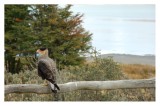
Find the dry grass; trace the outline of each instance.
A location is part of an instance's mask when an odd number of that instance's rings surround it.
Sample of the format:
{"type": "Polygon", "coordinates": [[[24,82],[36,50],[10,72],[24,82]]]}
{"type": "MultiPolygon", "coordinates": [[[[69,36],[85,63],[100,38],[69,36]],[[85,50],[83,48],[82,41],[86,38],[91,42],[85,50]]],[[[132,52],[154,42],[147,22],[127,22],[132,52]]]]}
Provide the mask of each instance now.
{"type": "Polygon", "coordinates": [[[121,66],[122,70],[129,79],[145,79],[155,77],[155,67],[150,65],[146,65],[136,64],[122,64],[121,66]]]}
{"type": "MultiPolygon", "coordinates": [[[[147,65],[131,64],[123,64],[115,63],[112,59],[109,59],[105,60],[99,60],[93,63],[87,63],[80,67],[81,66],[74,67],[72,66],[60,71],[60,74],[62,82],[64,83],[72,81],[77,81],[86,80],[84,81],[93,80],[110,80],[131,79],[141,79],[150,78],[155,76],[155,67],[147,65]]],[[[106,90],[98,91],[86,90],[82,90],[70,92],[62,93],[59,95],[60,99],[60,101],[155,101],[155,88],[141,88],[139,89],[126,89],[106,90]]],[[[36,69],[31,71],[27,70],[18,74],[13,74],[6,72],[5,73],[5,84],[42,84],[45,82],[37,75],[37,71],[36,69]]],[[[6,94],[4,100],[7,101],[53,101],[55,98],[50,94],[40,94],[26,93],[22,94],[15,93],[11,94],[6,94]]]]}

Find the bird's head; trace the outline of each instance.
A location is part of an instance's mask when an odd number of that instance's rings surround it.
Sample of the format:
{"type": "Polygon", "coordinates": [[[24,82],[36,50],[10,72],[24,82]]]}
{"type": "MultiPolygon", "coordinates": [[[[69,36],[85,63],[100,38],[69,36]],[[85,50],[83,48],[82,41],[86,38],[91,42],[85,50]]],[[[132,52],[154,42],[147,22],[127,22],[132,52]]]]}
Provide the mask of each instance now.
{"type": "Polygon", "coordinates": [[[46,48],[41,48],[37,50],[36,53],[36,57],[39,57],[48,56],[48,49],[46,48]]]}

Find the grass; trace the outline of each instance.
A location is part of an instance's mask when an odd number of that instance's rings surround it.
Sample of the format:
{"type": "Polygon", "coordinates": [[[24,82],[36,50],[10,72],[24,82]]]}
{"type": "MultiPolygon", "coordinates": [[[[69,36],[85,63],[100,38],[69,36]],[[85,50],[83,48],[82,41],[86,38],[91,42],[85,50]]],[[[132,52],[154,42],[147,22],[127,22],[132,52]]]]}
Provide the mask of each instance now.
{"type": "MultiPolygon", "coordinates": [[[[131,64],[120,64],[115,62],[110,58],[106,59],[104,59],[98,60],[92,63],[87,63],[82,66],[78,66],[74,67],[73,66],[67,67],[64,69],[60,71],[60,76],[61,80],[59,80],[59,82],[66,83],[66,82],[77,81],[81,81],[86,80],[84,81],[97,80],[111,80],[132,79],[144,79],[152,77],[155,77],[155,67],[147,65],[131,64]]],[[[59,94],[59,97],[61,101],[155,101],[155,88],[147,88],[141,89],[143,88],[139,89],[127,89],[107,90],[96,91],[88,90],[82,90],[70,92],[63,93],[59,94]]],[[[31,71],[27,70],[23,71],[25,72],[21,72],[18,74],[12,74],[5,71],[5,84],[42,84],[46,83],[37,75],[37,70],[35,69],[31,71]]],[[[17,93],[13,94],[6,94],[4,100],[7,101],[53,101],[55,98],[50,94],[36,94],[28,93],[20,94],[17,93]]]]}
{"type": "Polygon", "coordinates": [[[136,64],[122,64],[121,67],[122,70],[126,75],[129,79],[145,79],[155,77],[155,67],[150,65],[146,65],[136,64]]]}

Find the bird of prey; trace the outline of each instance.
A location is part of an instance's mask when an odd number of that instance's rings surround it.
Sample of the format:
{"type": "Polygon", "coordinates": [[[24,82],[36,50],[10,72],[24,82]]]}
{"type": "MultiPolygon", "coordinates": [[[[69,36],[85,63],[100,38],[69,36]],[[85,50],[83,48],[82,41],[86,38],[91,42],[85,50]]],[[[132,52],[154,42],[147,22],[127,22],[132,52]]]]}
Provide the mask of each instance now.
{"type": "Polygon", "coordinates": [[[48,49],[46,48],[41,48],[36,51],[36,55],[38,58],[38,74],[43,80],[45,79],[49,81],[51,86],[51,89],[53,93],[57,93],[57,90],[60,90],[59,86],[57,85],[56,78],[56,72],[57,74],[56,70],[56,66],[54,62],[48,55],[48,49]]]}

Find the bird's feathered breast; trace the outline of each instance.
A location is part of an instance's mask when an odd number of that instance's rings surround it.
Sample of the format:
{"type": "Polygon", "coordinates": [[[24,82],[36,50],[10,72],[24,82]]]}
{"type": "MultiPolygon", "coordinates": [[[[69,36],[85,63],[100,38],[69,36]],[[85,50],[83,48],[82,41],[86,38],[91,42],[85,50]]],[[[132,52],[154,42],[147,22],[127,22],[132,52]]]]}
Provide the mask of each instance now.
{"type": "Polygon", "coordinates": [[[54,79],[55,77],[56,72],[55,68],[56,70],[55,65],[52,59],[48,58],[43,59],[43,58],[39,60],[38,63],[38,74],[41,78],[42,76],[42,79],[54,79]]]}

